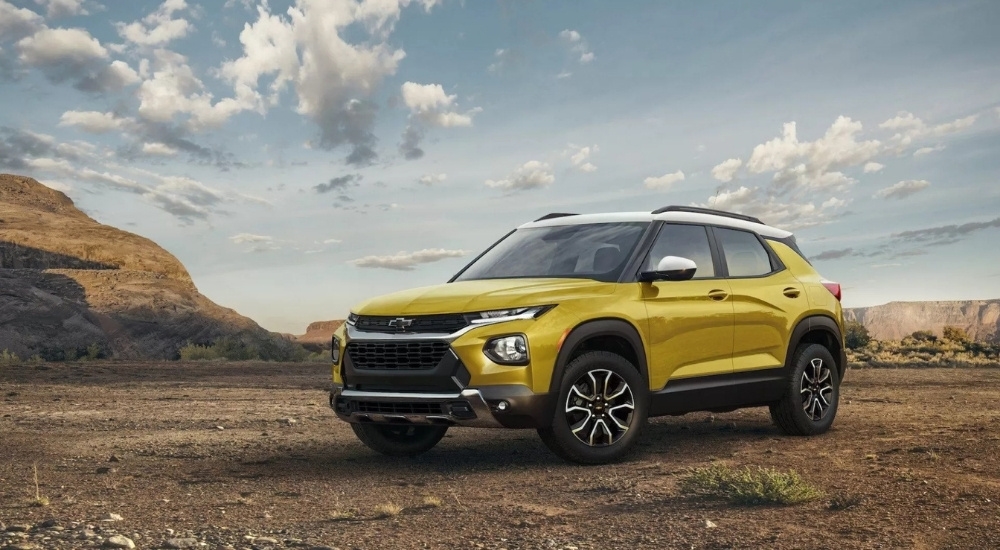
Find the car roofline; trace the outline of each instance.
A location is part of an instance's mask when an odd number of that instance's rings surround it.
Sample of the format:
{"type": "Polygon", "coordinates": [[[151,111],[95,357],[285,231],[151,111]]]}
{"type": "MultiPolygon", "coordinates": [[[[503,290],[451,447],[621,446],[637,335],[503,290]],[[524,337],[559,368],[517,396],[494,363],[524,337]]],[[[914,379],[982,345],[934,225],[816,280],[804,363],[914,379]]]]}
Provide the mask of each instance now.
{"type": "Polygon", "coordinates": [[[657,221],[700,224],[752,231],[766,238],[783,239],[792,236],[791,232],[764,224],[713,214],[677,211],[669,211],[656,214],[648,212],[628,212],[585,214],[561,215],[557,217],[545,218],[522,224],[519,229],[541,227],[568,226],[601,223],[649,222],[657,221]]]}

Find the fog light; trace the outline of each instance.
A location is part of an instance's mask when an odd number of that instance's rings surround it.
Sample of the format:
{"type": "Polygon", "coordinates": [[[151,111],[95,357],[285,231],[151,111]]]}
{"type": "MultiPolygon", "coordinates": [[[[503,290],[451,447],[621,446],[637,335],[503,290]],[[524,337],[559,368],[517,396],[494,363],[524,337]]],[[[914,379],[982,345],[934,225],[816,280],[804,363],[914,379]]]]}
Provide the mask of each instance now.
{"type": "Polygon", "coordinates": [[[510,405],[507,401],[500,401],[497,405],[496,407],[499,412],[503,412],[507,411],[510,405]]]}
{"type": "Polygon", "coordinates": [[[512,335],[492,339],[487,342],[484,348],[484,353],[493,361],[499,364],[508,365],[527,365],[529,358],[526,337],[523,335],[512,335]]]}
{"type": "Polygon", "coordinates": [[[339,364],[340,358],[340,340],[335,336],[333,336],[331,342],[331,355],[332,363],[335,365],[339,364]]]}

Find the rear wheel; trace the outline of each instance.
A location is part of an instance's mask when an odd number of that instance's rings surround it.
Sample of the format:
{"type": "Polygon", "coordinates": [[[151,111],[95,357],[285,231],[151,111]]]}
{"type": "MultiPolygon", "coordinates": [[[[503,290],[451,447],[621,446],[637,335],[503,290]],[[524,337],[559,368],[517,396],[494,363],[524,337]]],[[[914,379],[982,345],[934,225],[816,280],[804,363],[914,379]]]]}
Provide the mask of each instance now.
{"type": "Polygon", "coordinates": [[[351,426],[358,439],[371,449],[387,456],[400,457],[415,456],[423,453],[434,447],[444,436],[448,428],[447,426],[422,426],[383,424],[352,423],[351,426]]]}
{"type": "Polygon", "coordinates": [[[559,393],[554,419],[550,427],[537,430],[547,447],[563,459],[584,464],[601,464],[619,459],[629,451],[646,421],[648,409],[648,385],[635,367],[621,356],[607,352],[588,352],[575,359],[567,366],[559,393]]]}
{"type": "Polygon", "coordinates": [[[771,417],[777,427],[786,434],[800,436],[822,434],[830,428],[837,413],[839,398],[839,373],[832,355],[825,347],[817,344],[804,344],[797,349],[793,358],[791,373],[784,398],[770,406],[771,417]]]}

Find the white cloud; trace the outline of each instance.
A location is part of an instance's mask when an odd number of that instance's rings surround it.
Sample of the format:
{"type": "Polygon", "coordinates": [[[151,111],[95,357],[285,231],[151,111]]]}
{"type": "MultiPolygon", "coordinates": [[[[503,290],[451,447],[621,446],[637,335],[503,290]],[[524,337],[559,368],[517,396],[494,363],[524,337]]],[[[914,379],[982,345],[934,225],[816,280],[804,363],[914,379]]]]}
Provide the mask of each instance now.
{"type": "Polygon", "coordinates": [[[84,0],[35,0],[36,3],[45,7],[46,11],[47,17],[52,18],[56,18],[80,15],[88,15],[89,13],[83,6],[84,0]]]}
{"type": "Polygon", "coordinates": [[[586,42],[582,37],[579,32],[575,30],[565,29],[559,33],[559,38],[568,44],[572,53],[579,55],[578,62],[582,64],[591,63],[594,59],[594,53],[589,48],[586,42]]]}
{"type": "Polygon", "coordinates": [[[656,177],[648,177],[644,179],[644,185],[650,189],[668,189],[675,183],[685,180],[685,176],[683,171],[679,170],[673,173],[668,173],[662,176],[656,177]]]}
{"type": "Polygon", "coordinates": [[[115,113],[94,111],[65,111],[60,118],[59,126],[75,126],[87,132],[96,134],[109,132],[122,129],[127,122],[127,119],[119,118],[115,113]]]}
{"type": "Polygon", "coordinates": [[[570,148],[571,152],[575,149],[570,158],[572,166],[583,172],[593,172],[597,170],[597,166],[589,162],[590,157],[599,151],[598,145],[580,147],[570,144],[570,148]]]}
{"type": "Polygon", "coordinates": [[[876,162],[868,162],[864,164],[863,171],[865,173],[876,173],[880,171],[885,167],[883,164],[876,162]]]}
{"type": "Polygon", "coordinates": [[[115,60],[109,65],[103,61],[109,57],[108,50],[86,30],[78,28],[59,28],[55,29],[44,27],[33,34],[18,41],[19,58],[24,64],[40,69],[51,82],[60,83],[68,80],[73,81],[76,88],[89,92],[117,91],[139,81],[138,74],[123,61],[115,60]]]}
{"type": "Polygon", "coordinates": [[[236,244],[245,244],[249,243],[253,244],[260,243],[272,243],[275,241],[274,237],[247,233],[241,233],[231,236],[229,239],[236,244]]]}
{"type": "Polygon", "coordinates": [[[447,95],[440,84],[431,84],[423,85],[407,81],[400,87],[404,103],[409,108],[413,114],[429,125],[443,127],[472,126],[472,116],[478,109],[463,114],[452,111],[457,95],[447,95]]]}
{"type": "Polygon", "coordinates": [[[929,154],[943,150],[947,147],[943,144],[939,144],[932,147],[923,147],[918,149],[913,153],[913,157],[916,158],[928,155],[929,154]]]}
{"type": "Polygon", "coordinates": [[[321,243],[326,245],[331,244],[338,244],[342,243],[342,239],[331,238],[330,239],[326,239],[321,243]]]}
{"type": "Polygon", "coordinates": [[[506,178],[499,180],[488,180],[484,182],[487,187],[511,191],[516,191],[533,189],[547,186],[553,183],[555,179],[549,164],[535,160],[531,160],[515,170],[506,178]]]}
{"type": "Polygon", "coordinates": [[[576,43],[581,41],[581,36],[578,31],[566,29],[559,33],[559,37],[572,43],[576,43]]]}
{"type": "Polygon", "coordinates": [[[417,265],[422,264],[436,262],[444,259],[462,257],[467,253],[463,250],[450,250],[438,248],[439,249],[426,249],[413,252],[400,252],[394,255],[382,256],[369,256],[349,261],[353,266],[364,268],[378,268],[405,271],[412,271],[417,265]]]}
{"type": "Polygon", "coordinates": [[[896,132],[891,139],[893,144],[891,148],[895,153],[900,153],[912,144],[917,139],[928,137],[939,137],[958,132],[972,126],[978,120],[978,115],[972,115],[937,125],[929,125],[919,118],[909,112],[901,111],[894,117],[885,121],[879,125],[880,128],[896,132]]]}
{"type": "Polygon", "coordinates": [[[841,115],[822,136],[813,142],[798,141],[795,122],[785,123],[782,136],[756,146],[747,164],[747,169],[752,173],[775,172],[774,181],[779,184],[776,190],[780,193],[799,188],[815,189],[845,187],[854,181],[837,171],[844,168],[861,165],[869,161],[881,151],[882,144],[878,140],[858,141],[857,137],[863,129],[861,124],[841,115]]]}
{"type": "Polygon", "coordinates": [[[92,36],[86,30],[77,28],[66,29],[62,28],[56,29],[44,28],[18,42],[21,60],[27,64],[35,66],[55,65],[62,63],[87,63],[94,59],[106,58],[108,53],[98,40],[92,36]]]}
{"type": "MultiPolygon", "coordinates": [[[[392,47],[384,41],[399,16],[400,6],[408,4],[407,0],[369,0],[360,4],[347,0],[316,1],[298,0],[287,12],[287,17],[271,14],[265,3],[258,7],[258,21],[245,26],[239,37],[245,51],[241,58],[223,64],[219,73],[232,83],[238,105],[253,105],[262,112],[266,107],[258,91],[260,77],[273,76],[270,91],[271,103],[288,83],[294,84],[298,99],[297,111],[317,124],[321,133],[315,145],[329,149],[348,143],[353,148],[346,159],[349,164],[369,165],[376,157],[373,129],[377,105],[371,99],[384,77],[395,73],[399,62],[406,56],[404,51],[392,47]],[[345,28],[355,23],[363,25],[373,39],[349,44],[343,36],[345,28]]],[[[451,117],[446,123],[456,125],[462,121],[451,117]]],[[[424,0],[425,9],[432,5],[424,0]]]]}
{"type": "Polygon", "coordinates": [[[903,199],[919,192],[930,186],[930,182],[926,180],[905,180],[897,183],[889,187],[884,188],[875,193],[874,198],[891,199],[903,199]]]}
{"type": "Polygon", "coordinates": [[[16,40],[35,33],[44,26],[44,21],[42,17],[34,11],[24,8],[19,8],[9,3],[4,0],[0,0],[0,41],[16,40]]]}
{"type": "Polygon", "coordinates": [[[141,20],[126,24],[117,22],[116,27],[120,36],[129,42],[142,46],[157,47],[162,46],[176,39],[185,37],[194,27],[184,18],[174,18],[174,13],[188,9],[185,0],[166,0],[160,7],[141,20]]]}
{"type": "Polygon", "coordinates": [[[830,198],[818,207],[813,203],[804,201],[782,202],[773,196],[769,196],[760,189],[741,186],[738,190],[720,192],[716,195],[708,199],[707,203],[698,205],[699,206],[740,213],[757,217],[766,224],[791,230],[818,225],[828,222],[837,211],[848,203],[844,199],[830,198]]]}
{"type": "Polygon", "coordinates": [[[494,61],[487,68],[488,71],[492,73],[501,73],[515,66],[519,61],[520,56],[515,52],[509,49],[500,48],[495,50],[494,55],[494,61]]]}
{"type": "Polygon", "coordinates": [[[421,184],[425,185],[430,186],[436,183],[444,182],[447,178],[447,173],[440,173],[438,174],[428,174],[423,176],[418,180],[421,184]]]}
{"type": "Polygon", "coordinates": [[[572,72],[567,71],[563,71],[555,75],[556,80],[557,79],[564,79],[568,78],[572,76],[572,72]]]}
{"type": "Polygon", "coordinates": [[[142,144],[142,151],[144,154],[156,156],[164,156],[168,157],[177,155],[178,151],[177,149],[165,144],[156,142],[142,144]]]}
{"type": "Polygon", "coordinates": [[[253,106],[233,98],[225,98],[213,103],[213,94],[205,90],[202,81],[197,78],[187,62],[187,58],[177,53],[161,49],[154,52],[151,76],[140,85],[137,91],[139,101],[138,114],[145,120],[156,122],[170,122],[178,115],[188,115],[187,126],[194,131],[219,127],[232,116],[253,106]]]}
{"type": "Polygon", "coordinates": [[[721,182],[727,183],[733,180],[737,172],[742,166],[743,162],[741,158],[732,158],[721,163],[712,168],[711,173],[714,178],[721,182]]]}

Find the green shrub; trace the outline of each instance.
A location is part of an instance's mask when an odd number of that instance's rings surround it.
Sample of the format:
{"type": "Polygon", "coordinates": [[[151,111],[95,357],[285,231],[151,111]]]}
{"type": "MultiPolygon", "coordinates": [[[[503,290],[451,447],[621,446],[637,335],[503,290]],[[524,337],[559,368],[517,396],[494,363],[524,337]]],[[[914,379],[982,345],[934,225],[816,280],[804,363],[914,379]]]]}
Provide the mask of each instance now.
{"type": "Polygon", "coordinates": [[[918,342],[934,342],[938,341],[938,337],[930,331],[917,331],[911,334],[910,338],[918,342]]]}
{"type": "Polygon", "coordinates": [[[969,343],[971,340],[966,331],[960,327],[948,326],[943,327],[943,339],[952,342],[964,344],[969,343]]]}
{"type": "Polygon", "coordinates": [[[99,344],[95,343],[91,343],[86,349],[86,353],[84,357],[88,360],[96,360],[102,356],[102,350],[99,344]]]}
{"type": "Polygon", "coordinates": [[[4,349],[0,354],[0,366],[7,366],[19,364],[22,360],[15,354],[6,349],[4,349]]]}
{"type": "Polygon", "coordinates": [[[179,349],[180,359],[184,361],[197,361],[214,360],[220,358],[215,348],[211,346],[202,346],[191,344],[190,343],[179,349]]]}
{"type": "Polygon", "coordinates": [[[737,504],[749,505],[770,504],[790,505],[814,500],[822,496],[821,491],[804,481],[794,471],[782,472],[774,469],[748,466],[737,469],[721,464],[714,464],[710,467],[694,469],[686,478],[681,480],[680,488],[683,493],[724,499],[737,504]]]}
{"type": "Polygon", "coordinates": [[[871,337],[867,329],[862,323],[855,321],[847,321],[845,324],[845,344],[848,349],[861,349],[868,345],[871,340],[871,337]]]}

